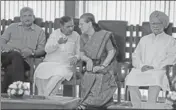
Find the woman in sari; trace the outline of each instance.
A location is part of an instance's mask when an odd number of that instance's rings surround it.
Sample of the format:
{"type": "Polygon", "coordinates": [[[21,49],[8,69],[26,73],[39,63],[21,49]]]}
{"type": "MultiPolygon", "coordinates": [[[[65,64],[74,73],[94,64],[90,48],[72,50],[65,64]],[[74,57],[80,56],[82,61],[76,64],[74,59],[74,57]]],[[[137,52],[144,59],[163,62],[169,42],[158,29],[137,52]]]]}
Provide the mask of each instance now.
{"type": "Polygon", "coordinates": [[[80,39],[80,46],[81,60],[86,62],[86,71],[82,79],[81,86],[81,100],[79,104],[78,109],[83,109],[91,107],[99,108],[100,107],[107,107],[108,103],[109,105],[113,98],[113,95],[117,87],[114,76],[117,72],[116,71],[117,66],[116,53],[116,49],[115,41],[111,33],[107,31],[103,30],[99,28],[98,24],[95,23],[95,19],[93,14],[89,13],[85,13],[80,17],[79,26],[82,32],[82,35],[80,39]]]}

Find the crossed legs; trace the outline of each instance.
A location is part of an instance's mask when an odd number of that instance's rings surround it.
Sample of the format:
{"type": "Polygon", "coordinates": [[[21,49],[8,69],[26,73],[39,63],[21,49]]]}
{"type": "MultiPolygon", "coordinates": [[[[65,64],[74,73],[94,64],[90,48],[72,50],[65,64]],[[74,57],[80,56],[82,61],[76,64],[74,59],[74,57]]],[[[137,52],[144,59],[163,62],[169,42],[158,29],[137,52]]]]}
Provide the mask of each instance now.
{"type": "Polygon", "coordinates": [[[4,68],[5,75],[4,73],[4,79],[2,83],[2,87],[1,90],[2,88],[1,92],[3,93],[6,93],[9,85],[13,83],[15,81],[25,81],[25,71],[26,71],[25,69],[29,70],[30,68],[28,64],[26,63],[25,65],[24,60],[20,53],[19,53],[15,51],[10,51],[12,52],[6,52],[2,53],[1,58],[2,58],[1,60],[2,66],[0,67],[4,68]]]}

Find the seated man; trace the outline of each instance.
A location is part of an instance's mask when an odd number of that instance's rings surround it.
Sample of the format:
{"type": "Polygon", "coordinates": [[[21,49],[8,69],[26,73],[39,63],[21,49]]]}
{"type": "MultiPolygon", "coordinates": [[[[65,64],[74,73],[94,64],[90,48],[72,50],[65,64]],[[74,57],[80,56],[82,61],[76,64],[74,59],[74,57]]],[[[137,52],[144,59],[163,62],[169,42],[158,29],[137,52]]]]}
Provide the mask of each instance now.
{"type": "Polygon", "coordinates": [[[161,89],[164,91],[170,90],[168,79],[166,75],[166,68],[165,70],[166,65],[174,64],[176,60],[176,40],[171,36],[167,35],[164,31],[164,29],[168,27],[169,23],[169,19],[167,15],[165,13],[158,11],[154,11],[150,16],[150,27],[152,31],[152,33],[143,37],[142,37],[133,54],[132,61],[134,67],[127,77],[126,78],[126,84],[129,88],[131,100],[133,107],[138,108],[142,108],[141,101],[141,95],[138,87],[141,86],[149,86],[148,99],[147,103],[142,107],[147,108],[159,108],[156,106],[156,101],[158,96],[161,89]]]}
{"type": "Polygon", "coordinates": [[[37,67],[35,72],[34,75],[34,80],[38,90],[38,95],[42,95],[46,96],[53,95],[57,95],[59,88],[61,84],[65,79],[69,81],[71,78],[73,74],[73,69],[76,69],[76,66],[74,66],[79,58],[79,51],[80,47],[79,43],[80,41],[80,37],[78,33],[74,31],[73,32],[74,26],[74,24],[73,19],[67,16],[64,16],[60,18],[60,24],[61,28],[54,31],[49,37],[45,47],[46,55],[44,61],[37,67]]]}
{"type": "Polygon", "coordinates": [[[25,81],[25,71],[30,70],[30,66],[32,66],[33,65],[31,59],[32,58],[37,57],[36,58],[35,61],[39,61],[42,59],[38,58],[39,57],[45,54],[44,48],[46,41],[46,39],[44,31],[40,27],[35,24],[33,24],[34,19],[33,9],[32,9],[28,7],[25,7],[20,10],[20,18],[21,22],[17,23],[13,23],[8,27],[0,38],[0,45],[2,50],[0,51],[2,52],[1,56],[1,60],[2,66],[1,66],[4,70],[5,71],[4,80],[1,87],[2,87],[1,91],[2,93],[7,92],[8,86],[15,81],[25,81]]]}

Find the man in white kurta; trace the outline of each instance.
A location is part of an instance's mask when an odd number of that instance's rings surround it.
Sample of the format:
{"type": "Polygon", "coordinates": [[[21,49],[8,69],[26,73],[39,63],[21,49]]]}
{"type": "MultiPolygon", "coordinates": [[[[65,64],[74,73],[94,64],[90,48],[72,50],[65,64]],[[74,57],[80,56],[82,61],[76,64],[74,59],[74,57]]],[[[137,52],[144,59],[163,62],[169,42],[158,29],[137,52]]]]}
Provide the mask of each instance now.
{"type": "MultiPolygon", "coordinates": [[[[142,107],[141,102],[141,95],[139,91],[139,86],[149,86],[149,92],[147,104],[153,108],[152,104],[155,104],[160,90],[161,89],[164,91],[170,90],[170,88],[168,80],[166,74],[165,66],[174,64],[176,60],[176,41],[173,37],[166,34],[163,30],[168,26],[169,22],[168,17],[162,12],[156,11],[151,14],[150,19],[150,26],[153,33],[142,37],[134,52],[132,56],[132,62],[134,67],[126,78],[126,84],[129,88],[131,100],[133,107],[137,108],[141,108],[142,107]]],[[[148,107],[143,107],[146,108],[150,108],[148,107]]]]}
{"type": "Polygon", "coordinates": [[[75,64],[79,58],[79,53],[80,47],[79,43],[80,41],[80,37],[78,33],[72,30],[74,26],[73,21],[70,17],[66,16],[65,16],[63,17],[62,17],[60,22],[61,26],[61,28],[54,31],[50,36],[46,44],[45,49],[46,53],[47,53],[45,57],[44,62],[39,65],[36,69],[34,75],[34,80],[38,90],[38,95],[43,95],[47,96],[52,95],[56,95],[58,91],[58,87],[61,85],[62,81],[67,80],[69,81],[71,78],[72,77],[74,68],[76,68],[75,64]]]}

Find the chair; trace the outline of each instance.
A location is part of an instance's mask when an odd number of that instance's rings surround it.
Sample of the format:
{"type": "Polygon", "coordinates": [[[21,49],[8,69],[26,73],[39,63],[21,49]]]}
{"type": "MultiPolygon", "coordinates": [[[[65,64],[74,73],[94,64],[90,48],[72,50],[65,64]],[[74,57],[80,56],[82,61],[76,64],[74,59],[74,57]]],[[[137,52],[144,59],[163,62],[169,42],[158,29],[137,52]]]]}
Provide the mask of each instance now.
{"type": "MultiPolygon", "coordinates": [[[[151,31],[149,22],[144,22],[143,21],[142,26],[141,28],[138,24],[136,27],[135,31],[137,36],[133,38],[135,39],[132,41],[136,41],[131,43],[137,44],[136,45],[137,47],[138,42],[139,44],[140,38],[144,36],[152,33],[152,31],[151,31]],[[141,37],[140,35],[140,30],[142,33],[141,37]]],[[[173,65],[168,65],[166,68],[166,74],[169,80],[170,85],[171,87],[171,83],[174,76],[175,76],[174,73],[176,73],[175,70],[174,72],[175,66],[173,65]],[[170,74],[169,76],[170,72],[172,72],[171,76],[170,74]]],[[[172,28],[173,24],[171,22],[168,27],[164,30],[165,32],[166,33],[170,35],[172,35],[172,28]]],[[[127,90],[126,94],[127,96],[127,100],[130,100],[129,96],[129,92],[127,88],[126,92],[127,90]]],[[[139,87],[139,89],[148,89],[148,87],[139,87]]],[[[133,52],[135,48],[136,47],[134,47],[133,52]]],[[[131,66],[132,67],[128,69],[130,69],[133,67],[131,66]]]]}
{"type": "Polygon", "coordinates": [[[126,36],[127,28],[127,21],[123,21],[111,20],[100,20],[98,23],[101,28],[108,31],[112,32],[112,34],[113,34],[116,41],[117,45],[119,49],[119,55],[118,53],[117,59],[119,63],[118,68],[117,66],[118,70],[118,71],[116,75],[116,82],[118,86],[118,102],[122,101],[121,100],[121,90],[123,83],[124,85],[124,80],[127,73],[128,73],[127,70],[128,69],[124,70],[127,72],[125,72],[121,70],[125,68],[128,68],[130,66],[128,62],[129,62],[127,58],[125,57],[126,55],[127,47],[126,49],[127,36],[126,38],[127,34],[126,36]],[[117,75],[118,73],[118,77],[117,75]]]}
{"type": "MultiPolygon", "coordinates": [[[[83,62],[79,61],[76,66],[76,70],[74,70],[74,72],[73,76],[70,81],[66,81],[66,80],[61,84],[65,85],[63,87],[63,96],[69,96],[76,97],[76,93],[78,92],[76,88],[76,85],[80,85],[80,80],[82,76],[82,63],[83,62]]],[[[79,19],[74,18],[73,21],[74,19],[74,26],[75,24],[74,31],[78,32],[78,34],[81,34],[81,31],[78,26],[79,24],[79,19]]],[[[59,23],[60,19],[58,18],[57,17],[54,21],[54,28],[55,30],[59,28],[60,28],[60,21],[59,23]]]]}

